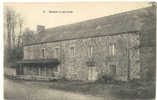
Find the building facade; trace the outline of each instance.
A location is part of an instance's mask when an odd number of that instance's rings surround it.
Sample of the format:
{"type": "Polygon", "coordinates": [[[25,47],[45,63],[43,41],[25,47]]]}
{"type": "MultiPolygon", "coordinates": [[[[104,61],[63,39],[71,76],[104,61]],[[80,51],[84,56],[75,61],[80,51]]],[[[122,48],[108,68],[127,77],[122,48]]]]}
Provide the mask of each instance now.
{"type": "Polygon", "coordinates": [[[139,47],[140,43],[141,33],[140,28],[142,25],[137,17],[137,15],[141,9],[139,10],[131,11],[105,17],[99,18],[78,23],[69,25],[62,26],[54,28],[46,29],[42,28],[38,34],[37,33],[36,41],[24,45],[23,50],[24,48],[24,56],[23,60],[18,62],[21,67],[17,67],[17,75],[30,75],[50,77],[57,76],[71,80],[88,80],[93,81],[98,79],[104,76],[111,76],[113,79],[118,80],[126,81],[134,79],[139,79],[141,76],[141,71],[142,71],[140,58],[141,52],[139,47]]]}
{"type": "Polygon", "coordinates": [[[139,44],[139,33],[137,32],[135,33],[121,34],[109,36],[91,37],[93,38],[78,39],[66,40],[62,41],[54,42],[39,44],[34,45],[24,46],[24,60],[28,60],[41,59],[45,60],[50,59],[57,59],[60,63],[54,67],[53,64],[40,66],[40,64],[34,64],[30,66],[29,64],[25,64],[23,67],[24,74],[27,75],[35,75],[54,76],[53,72],[55,72],[59,74],[59,76],[74,80],[96,80],[100,77],[104,75],[111,75],[114,79],[118,80],[122,80],[125,81],[129,79],[140,78],[140,65],[139,50],[140,49],[136,48],[139,44]]]}

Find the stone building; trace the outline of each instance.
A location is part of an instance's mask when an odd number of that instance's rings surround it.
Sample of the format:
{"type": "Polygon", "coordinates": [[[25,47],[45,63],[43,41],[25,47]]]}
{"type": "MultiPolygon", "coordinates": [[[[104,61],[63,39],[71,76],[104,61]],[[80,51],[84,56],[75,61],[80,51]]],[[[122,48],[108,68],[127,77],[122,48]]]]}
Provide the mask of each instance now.
{"type": "Polygon", "coordinates": [[[140,9],[136,10],[103,17],[85,21],[68,25],[65,25],[53,28],[45,29],[43,25],[37,28],[41,31],[36,35],[36,39],[31,41],[23,46],[24,53],[24,57],[22,61],[18,61],[19,67],[17,67],[17,75],[32,75],[50,77],[57,75],[64,78],[71,80],[96,80],[104,75],[111,76],[113,79],[125,81],[133,79],[139,79],[141,71],[140,54],[140,48],[139,50],[142,23],[141,24],[137,15],[140,11],[145,9],[140,9]]]}

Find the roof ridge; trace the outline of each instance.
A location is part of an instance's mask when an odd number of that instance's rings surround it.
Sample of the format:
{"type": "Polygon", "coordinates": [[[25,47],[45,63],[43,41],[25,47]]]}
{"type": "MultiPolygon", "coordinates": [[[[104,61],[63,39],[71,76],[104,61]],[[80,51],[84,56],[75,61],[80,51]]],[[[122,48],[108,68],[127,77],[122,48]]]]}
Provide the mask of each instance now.
{"type": "Polygon", "coordinates": [[[36,34],[36,39],[38,39],[33,42],[34,41],[30,41],[30,43],[25,43],[27,44],[40,43],[50,41],[62,40],[76,38],[85,38],[93,36],[95,36],[100,35],[98,36],[105,35],[110,35],[114,33],[118,33],[134,31],[140,31],[141,27],[139,20],[139,18],[135,18],[134,16],[138,15],[140,11],[141,14],[141,11],[145,11],[145,9],[151,8],[149,7],[145,7],[147,8],[142,8],[130,11],[120,13],[111,15],[110,16],[106,16],[93,19],[91,19],[84,21],[79,22],[71,24],[58,26],[57,27],[49,28],[44,31],[40,32],[41,33],[36,34]],[[99,25],[99,29],[98,27],[99,25]]]}
{"type": "Polygon", "coordinates": [[[151,7],[143,7],[145,8],[141,8],[133,10],[123,12],[109,15],[95,18],[84,20],[79,22],[75,22],[70,24],[61,25],[53,27],[51,27],[44,30],[56,29],[54,28],[59,28],[72,25],[83,23],[90,21],[92,21],[98,19],[105,18],[113,16],[125,15],[123,14],[127,15],[125,14],[130,14],[135,12],[141,10],[147,9],[151,7]],[[131,12],[132,13],[130,13],[130,12],[131,12]]]}

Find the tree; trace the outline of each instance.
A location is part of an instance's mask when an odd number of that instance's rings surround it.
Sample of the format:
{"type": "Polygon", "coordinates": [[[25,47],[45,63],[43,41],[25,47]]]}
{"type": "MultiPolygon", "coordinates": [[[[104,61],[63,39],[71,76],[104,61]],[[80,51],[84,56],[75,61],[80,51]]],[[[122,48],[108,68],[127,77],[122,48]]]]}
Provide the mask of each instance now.
{"type": "Polygon", "coordinates": [[[144,10],[143,11],[143,12],[138,14],[138,16],[141,20],[142,24],[143,23],[141,31],[140,47],[141,57],[142,77],[147,80],[147,79],[152,80],[156,79],[155,78],[156,64],[155,65],[156,61],[156,55],[155,57],[156,53],[156,7],[155,5],[151,3],[152,5],[152,6],[144,10]]]}
{"type": "Polygon", "coordinates": [[[19,34],[17,44],[18,47],[21,47],[23,43],[22,42],[22,35],[23,31],[22,33],[23,25],[24,21],[22,17],[19,15],[18,18],[19,31],[19,34]]]}
{"type": "Polygon", "coordinates": [[[33,35],[35,35],[33,30],[31,30],[28,28],[26,28],[23,33],[22,38],[23,43],[26,44],[32,43],[32,42],[36,40],[35,36],[33,35]]]}
{"type": "Polygon", "coordinates": [[[22,59],[22,55],[23,55],[22,51],[22,47],[19,47],[20,44],[16,40],[18,37],[18,41],[19,41],[21,37],[20,35],[22,34],[22,30],[23,22],[24,22],[21,16],[19,15],[21,14],[16,13],[15,10],[11,9],[13,8],[8,7],[4,7],[4,37],[5,35],[4,44],[5,42],[4,46],[5,50],[4,51],[4,63],[6,67],[7,65],[5,64],[9,63],[13,63],[17,60],[22,59]],[[18,28],[20,28],[20,33],[19,31],[18,33],[18,28]],[[19,35],[17,34],[19,33],[19,35]]]}

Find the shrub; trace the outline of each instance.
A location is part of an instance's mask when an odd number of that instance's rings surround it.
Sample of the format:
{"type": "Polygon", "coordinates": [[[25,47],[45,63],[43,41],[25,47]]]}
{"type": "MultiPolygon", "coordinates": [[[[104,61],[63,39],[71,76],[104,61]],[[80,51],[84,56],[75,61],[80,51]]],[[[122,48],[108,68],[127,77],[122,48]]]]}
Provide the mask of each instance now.
{"type": "Polygon", "coordinates": [[[151,81],[148,82],[139,80],[132,80],[130,81],[126,84],[130,87],[119,87],[115,93],[116,95],[122,98],[146,98],[144,99],[149,98],[155,98],[155,82],[151,81]]]}
{"type": "Polygon", "coordinates": [[[113,82],[113,80],[112,76],[108,75],[105,75],[101,77],[96,81],[99,82],[104,83],[108,83],[113,82]]]}
{"type": "Polygon", "coordinates": [[[137,92],[137,97],[142,98],[155,98],[155,87],[151,86],[147,86],[145,87],[141,87],[136,90],[137,92]]]}
{"type": "Polygon", "coordinates": [[[144,85],[142,81],[137,79],[134,79],[129,81],[129,85],[131,88],[135,88],[141,86],[143,86],[144,85]]]}

